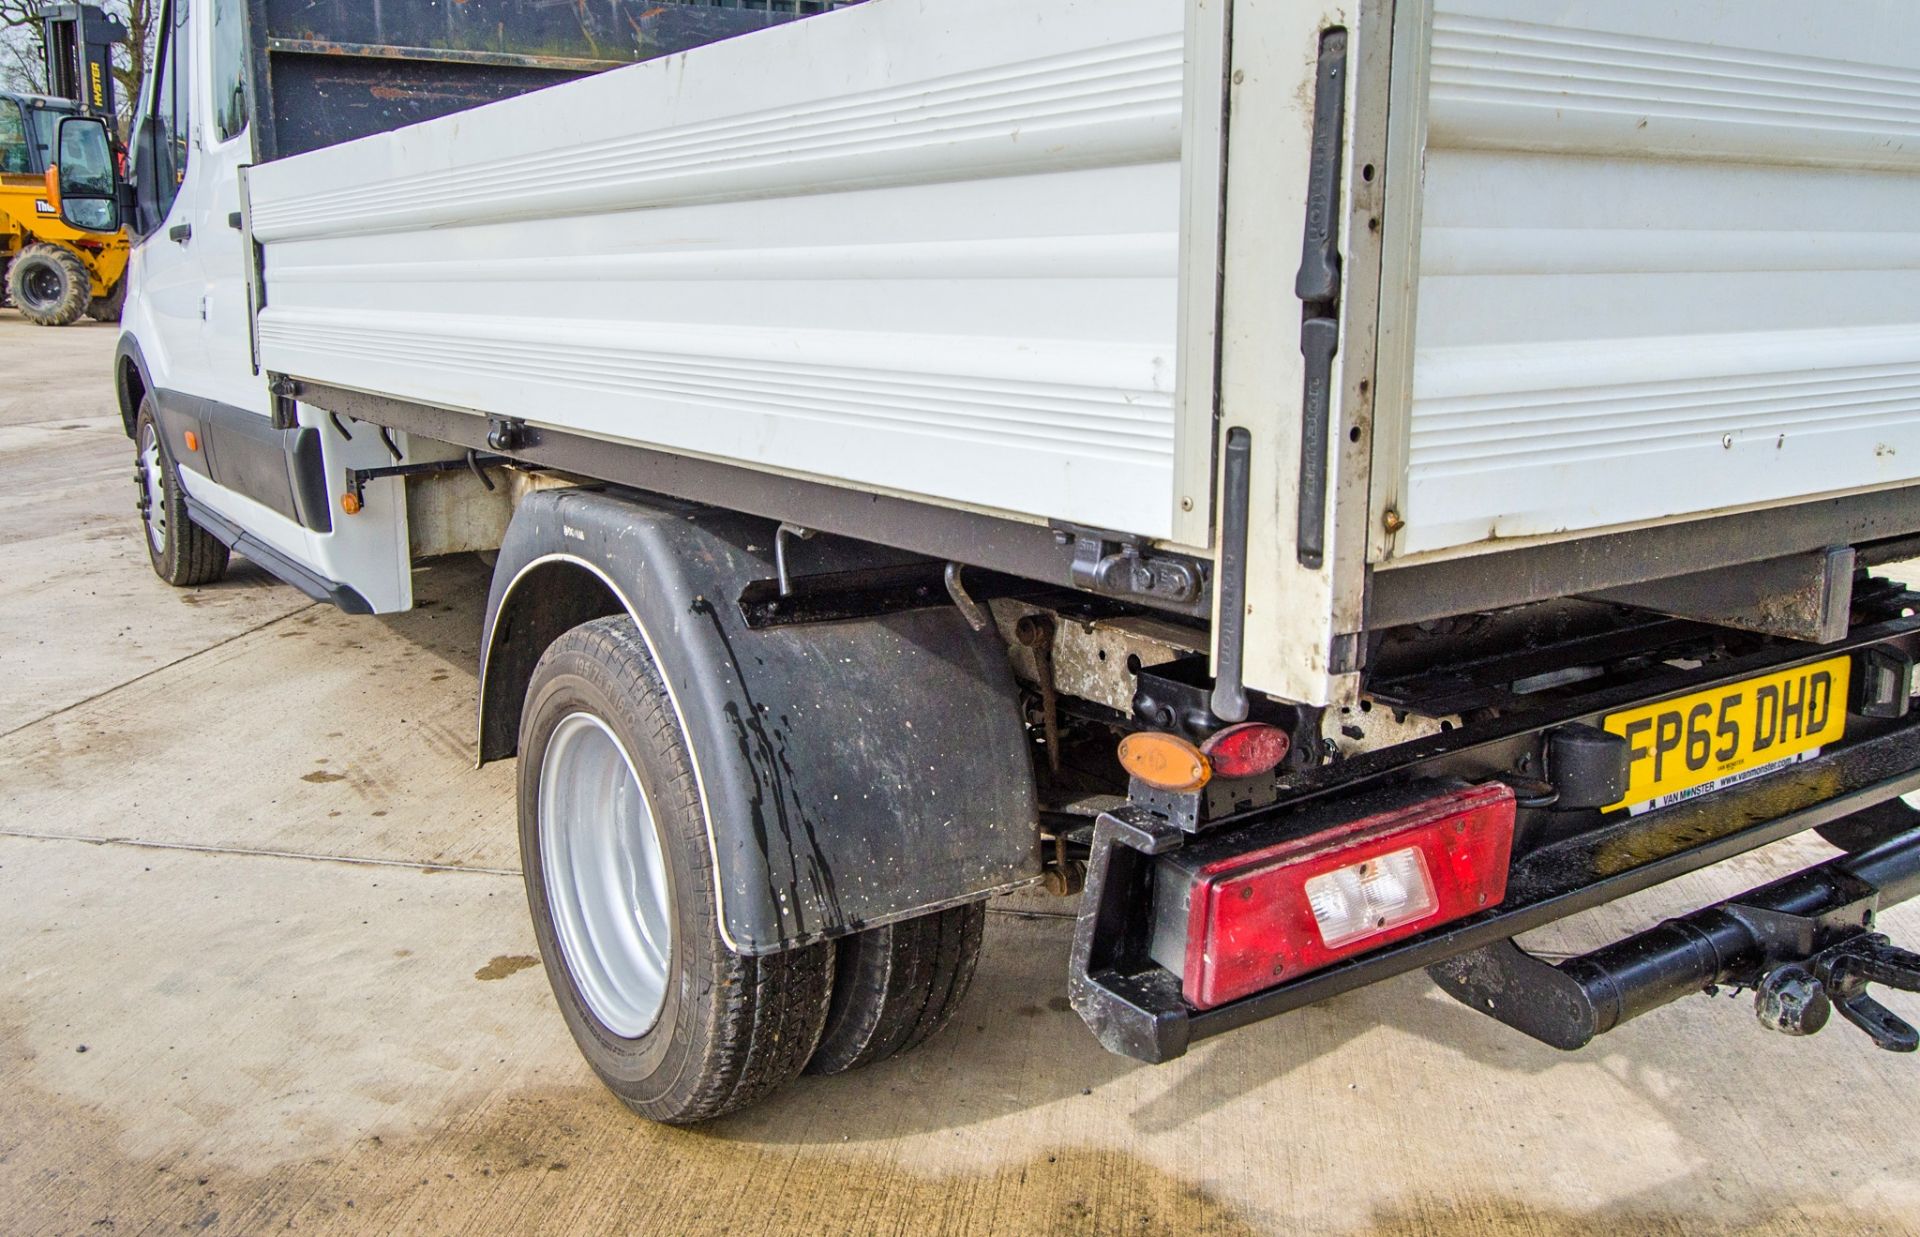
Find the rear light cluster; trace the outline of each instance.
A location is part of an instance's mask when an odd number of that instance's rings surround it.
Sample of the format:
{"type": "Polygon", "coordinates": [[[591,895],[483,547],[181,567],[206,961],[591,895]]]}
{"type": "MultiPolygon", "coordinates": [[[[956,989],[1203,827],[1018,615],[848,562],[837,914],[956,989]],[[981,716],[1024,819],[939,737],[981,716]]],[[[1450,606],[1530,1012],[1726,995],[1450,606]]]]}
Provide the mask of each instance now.
{"type": "Polygon", "coordinates": [[[1191,1005],[1206,1009],[1268,988],[1349,957],[1495,906],[1505,897],[1515,818],[1515,793],[1502,783],[1461,788],[1307,834],[1232,852],[1232,837],[1200,842],[1162,862],[1156,885],[1157,925],[1152,952],[1159,963],[1182,974],[1184,995],[1191,1005]]]}

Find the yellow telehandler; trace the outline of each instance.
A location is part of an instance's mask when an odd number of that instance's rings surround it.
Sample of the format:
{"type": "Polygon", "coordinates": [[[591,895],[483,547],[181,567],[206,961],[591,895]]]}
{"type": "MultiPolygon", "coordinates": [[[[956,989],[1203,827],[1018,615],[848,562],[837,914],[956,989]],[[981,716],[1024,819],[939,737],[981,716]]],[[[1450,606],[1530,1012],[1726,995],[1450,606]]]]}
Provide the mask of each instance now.
{"type": "Polygon", "coordinates": [[[131,246],[124,231],[108,235],[79,231],[62,222],[51,167],[58,160],[53,148],[60,119],[73,115],[95,115],[112,124],[116,113],[111,48],[128,40],[126,27],[97,5],[72,2],[44,4],[40,10],[50,95],[0,92],[0,303],[9,302],[32,322],[63,327],[85,314],[102,321],[118,321],[125,294],[124,278],[131,246]]]}
{"type": "Polygon", "coordinates": [[[54,130],[62,116],[77,114],[78,108],[69,101],[31,95],[0,93],[0,259],[6,299],[33,323],[54,326],[68,325],[85,314],[102,321],[117,321],[124,296],[124,276],[130,245],[124,232],[108,236],[78,231],[61,222],[46,176],[54,130]]]}

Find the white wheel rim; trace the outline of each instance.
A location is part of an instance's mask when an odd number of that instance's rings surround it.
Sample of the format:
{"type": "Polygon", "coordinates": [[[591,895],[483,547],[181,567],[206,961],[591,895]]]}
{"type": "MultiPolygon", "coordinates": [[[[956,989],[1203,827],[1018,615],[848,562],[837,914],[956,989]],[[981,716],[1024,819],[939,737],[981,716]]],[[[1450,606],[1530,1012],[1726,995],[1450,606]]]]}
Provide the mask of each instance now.
{"type": "Polygon", "coordinates": [[[623,1038],[638,1038],[654,1025],[664,1004],[671,947],[671,889],[657,821],[628,754],[606,723],[581,711],[565,717],[552,733],[541,764],[537,813],[542,871],[551,916],[566,967],[587,1007],[608,1030],[623,1038]]]}
{"type": "Polygon", "coordinates": [[[164,490],[164,475],[157,434],[152,424],[148,423],[142,430],[138,456],[141,487],[144,499],[142,515],[148,539],[154,553],[159,556],[165,553],[168,534],[164,490]]]}

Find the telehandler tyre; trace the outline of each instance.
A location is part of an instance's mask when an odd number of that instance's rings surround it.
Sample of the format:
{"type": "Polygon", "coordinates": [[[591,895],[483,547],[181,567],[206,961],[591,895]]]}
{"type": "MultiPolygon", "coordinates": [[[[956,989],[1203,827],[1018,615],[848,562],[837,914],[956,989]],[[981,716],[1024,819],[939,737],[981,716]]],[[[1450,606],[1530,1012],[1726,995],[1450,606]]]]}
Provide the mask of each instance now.
{"type": "Polygon", "coordinates": [[[756,958],[735,954],[722,939],[708,827],[688,748],[662,677],[635,622],[624,614],[578,625],[550,645],[533,671],[525,699],[519,743],[519,819],[523,871],[538,949],[561,1012],[582,1053],[605,1084],[634,1111],[656,1121],[685,1124],[711,1119],[762,1099],[797,1076],[819,1042],[832,988],[834,948],[823,943],[756,958]]]}
{"type": "Polygon", "coordinates": [[[144,538],[152,568],[161,579],[177,587],[192,587],[216,582],[225,575],[231,558],[228,547],[198,525],[189,516],[178,482],[177,468],[159,431],[152,396],[142,399],[135,426],[137,503],[142,519],[144,538]]]}
{"type": "Polygon", "coordinates": [[[127,280],[124,275],[105,296],[92,298],[86,310],[86,315],[96,321],[107,323],[117,323],[121,321],[125,301],[127,280]]]}
{"type": "Polygon", "coordinates": [[[7,272],[8,295],[15,306],[30,322],[45,326],[67,326],[86,313],[90,300],[91,279],[84,264],[71,251],[52,245],[37,243],[26,246],[12,261],[7,272]]]}

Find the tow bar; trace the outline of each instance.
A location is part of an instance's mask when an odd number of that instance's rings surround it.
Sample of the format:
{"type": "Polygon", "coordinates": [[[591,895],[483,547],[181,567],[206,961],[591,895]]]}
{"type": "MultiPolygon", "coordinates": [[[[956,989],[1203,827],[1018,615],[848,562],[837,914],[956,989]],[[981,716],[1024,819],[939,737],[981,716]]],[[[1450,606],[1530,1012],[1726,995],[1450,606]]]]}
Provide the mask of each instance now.
{"type": "Polygon", "coordinates": [[[1764,1027],[1799,1037],[1820,1031],[1835,1010],[1888,1051],[1912,1052],[1920,1047],[1920,1033],[1867,992],[1869,983],[1920,993],[1920,954],[1896,947],[1873,929],[1876,913],[1920,893],[1920,826],[1687,915],[1582,956],[1551,964],[1526,952],[1508,938],[1429,967],[1430,976],[1454,998],[1552,1046],[1570,1051],[1585,1046],[1597,1035],[1682,996],[1727,985],[1755,990],[1755,1012],[1764,1027]]]}

